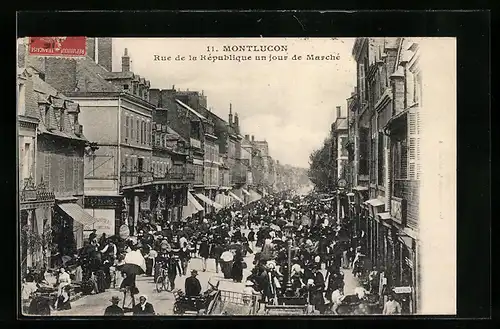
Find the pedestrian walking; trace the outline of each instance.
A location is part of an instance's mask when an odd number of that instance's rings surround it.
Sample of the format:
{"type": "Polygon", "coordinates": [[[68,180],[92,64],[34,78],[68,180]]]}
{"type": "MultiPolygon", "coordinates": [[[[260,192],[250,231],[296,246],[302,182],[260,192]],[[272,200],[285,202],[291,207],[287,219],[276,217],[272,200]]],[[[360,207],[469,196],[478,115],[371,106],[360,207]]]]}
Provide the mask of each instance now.
{"type": "Polygon", "coordinates": [[[104,315],[107,316],[123,316],[124,314],[124,312],[122,308],[118,306],[120,299],[118,296],[113,296],[110,301],[112,304],[105,309],[104,315]]]}
{"type": "Polygon", "coordinates": [[[205,235],[201,240],[200,246],[199,249],[199,254],[201,258],[202,262],[202,271],[205,272],[207,268],[207,259],[209,258],[210,254],[210,247],[208,241],[208,240],[205,235]]]}
{"type": "Polygon", "coordinates": [[[198,273],[196,270],[192,270],[191,273],[191,277],[186,278],[185,283],[185,293],[187,297],[192,297],[199,296],[201,292],[201,286],[200,282],[197,277],[198,273]]]}
{"type": "Polygon", "coordinates": [[[401,307],[400,303],[396,300],[395,299],[393,294],[389,294],[388,297],[388,301],[385,303],[383,311],[383,315],[396,315],[401,314],[401,307]]]}
{"type": "Polygon", "coordinates": [[[179,257],[181,265],[182,273],[182,275],[186,275],[187,270],[190,258],[190,251],[188,247],[188,243],[187,242],[183,242],[183,244],[180,250],[179,251],[179,257]]]}

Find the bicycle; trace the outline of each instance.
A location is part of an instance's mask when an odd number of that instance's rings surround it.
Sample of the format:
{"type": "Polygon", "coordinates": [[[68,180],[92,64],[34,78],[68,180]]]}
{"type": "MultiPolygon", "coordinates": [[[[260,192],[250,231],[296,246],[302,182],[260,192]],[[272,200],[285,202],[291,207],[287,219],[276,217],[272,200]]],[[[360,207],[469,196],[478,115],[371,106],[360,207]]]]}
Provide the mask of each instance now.
{"type": "Polygon", "coordinates": [[[160,270],[159,276],[157,278],[155,283],[157,292],[159,293],[162,291],[171,291],[172,289],[170,281],[168,277],[168,269],[164,267],[163,266],[160,270]]]}

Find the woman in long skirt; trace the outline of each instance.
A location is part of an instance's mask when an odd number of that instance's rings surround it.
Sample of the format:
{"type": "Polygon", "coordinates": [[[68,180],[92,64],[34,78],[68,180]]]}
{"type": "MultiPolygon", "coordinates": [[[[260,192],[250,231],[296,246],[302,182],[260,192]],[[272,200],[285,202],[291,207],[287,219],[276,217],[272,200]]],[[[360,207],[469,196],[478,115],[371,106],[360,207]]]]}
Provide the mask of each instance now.
{"type": "Polygon", "coordinates": [[[121,284],[120,289],[124,292],[123,303],[122,307],[125,311],[125,309],[129,309],[131,310],[135,305],[135,294],[138,292],[136,286],[136,275],[132,274],[121,273],[124,278],[121,284]]]}
{"type": "Polygon", "coordinates": [[[241,251],[237,249],[235,254],[231,272],[231,276],[234,282],[241,282],[243,278],[243,259],[241,251]]]}

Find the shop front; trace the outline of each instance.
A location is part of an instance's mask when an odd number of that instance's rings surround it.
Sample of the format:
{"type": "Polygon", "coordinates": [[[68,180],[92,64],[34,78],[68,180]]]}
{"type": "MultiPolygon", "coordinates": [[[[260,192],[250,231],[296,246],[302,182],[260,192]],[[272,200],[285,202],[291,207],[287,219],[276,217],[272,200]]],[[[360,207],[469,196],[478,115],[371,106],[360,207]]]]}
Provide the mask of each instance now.
{"type": "Polygon", "coordinates": [[[52,236],[51,228],[52,224],[52,216],[55,199],[54,193],[48,190],[42,182],[36,187],[32,180],[28,180],[25,184],[19,195],[20,207],[20,212],[21,264],[22,270],[25,274],[28,267],[38,267],[49,266],[51,254],[52,236]]]}
{"type": "Polygon", "coordinates": [[[394,286],[394,289],[397,294],[402,307],[402,312],[406,314],[414,314],[418,308],[416,295],[418,287],[417,286],[417,273],[416,269],[417,255],[416,240],[404,233],[399,232],[398,235],[397,247],[399,250],[398,254],[399,258],[396,262],[398,267],[398,276],[394,286]]]}
{"type": "Polygon", "coordinates": [[[53,226],[54,241],[57,247],[57,253],[52,258],[52,265],[57,266],[56,264],[62,260],[62,257],[66,256],[73,257],[74,254],[84,246],[85,232],[92,231],[95,227],[99,225],[99,220],[91,216],[81,205],[81,200],[74,198],[68,198],[60,199],[56,198],[56,204],[53,216],[53,226]]]}
{"type": "Polygon", "coordinates": [[[369,218],[368,222],[369,258],[374,266],[378,266],[382,265],[383,258],[380,254],[380,250],[383,250],[383,230],[382,226],[377,220],[377,214],[383,212],[385,207],[385,203],[382,199],[375,198],[363,202],[368,206],[369,214],[368,213],[369,218]]]}
{"type": "MultiPolygon", "coordinates": [[[[94,226],[98,235],[104,233],[108,236],[111,236],[119,234],[119,229],[122,224],[124,224],[123,219],[123,213],[126,208],[123,197],[117,194],[111,194],[107,195],[84,195],[84,208],[87,213],[99,220],[94,226]]],[[[87,237],[91,233],[88,231],[84,232],[87,237]]]]}

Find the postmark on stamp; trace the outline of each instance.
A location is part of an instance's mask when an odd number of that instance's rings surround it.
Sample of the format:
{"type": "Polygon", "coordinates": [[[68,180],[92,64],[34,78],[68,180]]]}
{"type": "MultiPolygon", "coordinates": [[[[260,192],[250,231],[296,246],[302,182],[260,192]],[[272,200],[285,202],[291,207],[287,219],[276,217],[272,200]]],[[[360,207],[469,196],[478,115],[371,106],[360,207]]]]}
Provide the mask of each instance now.
{"type": "Polygon", "coordinates": [[[38,56],[49,56],[72,57],[80,57],[86,55],[86,37],[29,37],[29,55],[38,56]]]}

